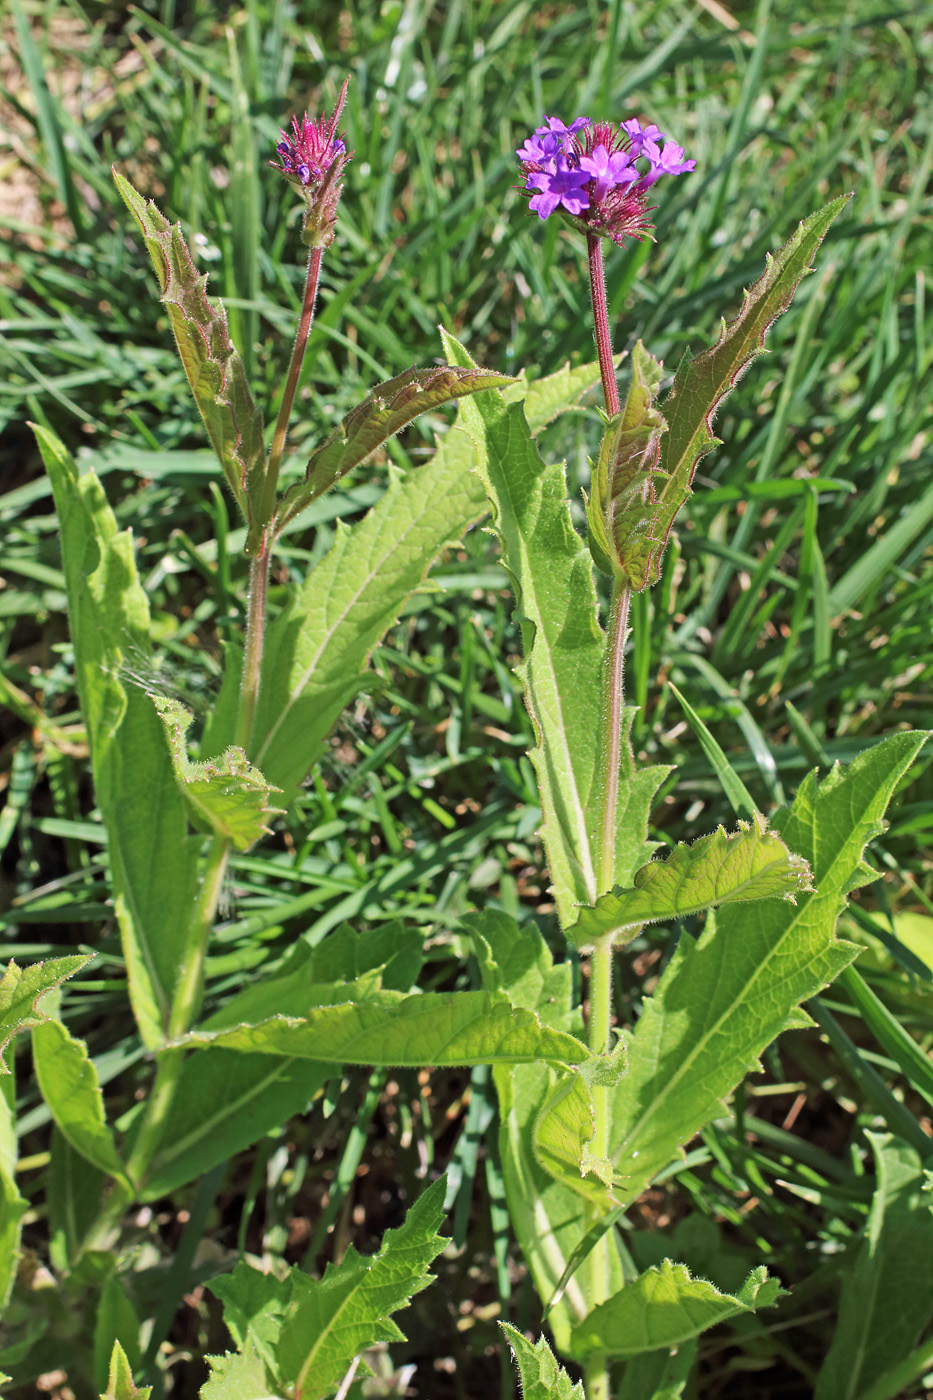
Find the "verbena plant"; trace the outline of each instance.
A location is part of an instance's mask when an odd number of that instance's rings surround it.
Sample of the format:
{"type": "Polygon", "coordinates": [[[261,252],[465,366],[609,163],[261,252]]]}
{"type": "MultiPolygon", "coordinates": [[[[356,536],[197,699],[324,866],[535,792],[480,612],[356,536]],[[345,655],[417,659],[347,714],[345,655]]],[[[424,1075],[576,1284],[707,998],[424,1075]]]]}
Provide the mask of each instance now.
{"type": "MultiPolygon", "coordinates": [[[[116,1124],[109,1122],[93,1061],[56,1013],[56,989],[89,960],[78,956],[8,970],[3,982],[3,1042],[31,1027],[37,1079],[55,1124],[48,1186],[53,1268],[70,1306],[57,1310],[40,1293],[11,1298],[24,1200],[16,1190],[12,1095],[4,1093],[2,1293],[13,1327],[3,1364],[24,1385],[66,1344],[72,1388],[124,1400],[157,1366],[125,1269],[128,1211],[198,1178],[303,1108],[343,1066],[492,1066],[501,1112],[500,1148],[509,1213],[560,1354],[582,1367],[588,1399],[677,1396],[694,1383],[697,1336],[721,1320],[746,1317],[776,1300],[781,1285],[760,1266],[731,1294],[671,1261],[639,1272],[620,1228],[626,1207],[665,1172],[781,1031],[809,1024],[800,1004],[848,967],[857,950],[834,935],[848,893],[872,877],[863,854],[925,735],[899,732],[820,781],[811,773],[791,806],[764,817],[720,751],[715,760],[740,823],[657,856],[647,820],[669,770],[635,763],[622,675],[632,595],[667,581],[665,547],[701,456],[715,446],[711,417],[804,277],[844,198],[809,217],[772,259],[712,348],[680,365],[662,399],[663,366],[637,344],[620,398],[602,275],[601,243],[649,235],[649,193],[661,175],[686,173],[693,164],[653,126],[549,120],[518,151],[532,214],[561,218],[586,245],[598,364],[530,383],[482,369],[445,333],[446,363],[383,383],[313,452],[304,476],[279,490],[285,444],[314,308],[322,256],[332,240],[348,152],[337,130],[342,97],[331,117],[295,122],[274,163],[302,196],[309,271],[296,344],[271,436],[266,434],[221,307],[210,302],[181,234],[118,173],[114,177],[151,253],[187,377],[247,534],[251,586],[242,646],[227,645],[223,690],[190,756],[188,710],[149,681],[149,615],[128,532],[120,533],[96,476],[81,473],[49,429],[36,429],[58,509],[75,660],[135,1022],[156,1069],[146,1099],[116,1124]],[[563,934],[590,966],[586,1001],[580,997],[570,957],[556,963],[538,927],[486,908],[462,920],[482,979],[480,991],[419,991],[425,948],[417,928],[336,929],[314,947],[300,940],[277,969],[201,1019],[203,971],[230,854],[257,843],[312,769],[343,707],[364,686],[367,658],[437,556],[490,508],[517,600],[548,869],[563,934]],[[393,477],[380,504],[336,542],[274,617],[266,588],[277,539],[313,502],[420,412],[460,398],[458,425],[419,472],[393,477]],[[606,424],[585,507],[586,539],[578,532],[562,466],[543,462],[534,434],[599,380],[606,424]],[[683,937],[633,1027],[612,1027],[612,954],[652,923],[671,923],[710,910],[700,939],[683,937]],[[89,1342],[59,1333],[81,1308],[94,1321],[89,1342]],[[608,580],[603,626],[593,568],[608,580]]],[[[234,1349],[210,1360],[204,1400],[359,1394],[366,1349],[401,1336],[392,1316],[429,1282],[428,1266],[442,1249],[443,1185],[431,1184],[371,1259],[351,1251],[316,1280],[295,1267],[266,1274],[244,1262],[209,1285],[223,1305],[234,1349]]],[[[933,1310],[928,1288],[908,1290],[894,1338],[869,1353],[853,1346],[865,1292],[879,1283],[873,1247],[886,1227],[909,1231],[918,1257],[930,1248],[917,1151],[877,1137],[879,1192],[817,1388],[818,1397],[892,1395],[919,1370],[913,1350],[933,1310]]],[[[548,1346],[508,1329],[527,1397],[580,1396],[548,1346]]]]}

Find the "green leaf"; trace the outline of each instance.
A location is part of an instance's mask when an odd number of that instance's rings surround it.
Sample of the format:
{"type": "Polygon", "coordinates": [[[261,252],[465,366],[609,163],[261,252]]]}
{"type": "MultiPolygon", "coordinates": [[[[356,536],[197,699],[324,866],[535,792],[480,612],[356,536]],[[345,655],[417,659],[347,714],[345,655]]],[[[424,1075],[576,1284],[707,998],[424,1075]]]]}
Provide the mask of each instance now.
{"type": "Polygon", "coordinates": [[[119,1342],[115,1340],[111,1358],[107,1391],[101,1395],[100,1400],[148,1400],[151,1393],[151,1387],[135,1387],[132,1370],[119,1342]]]}
{"type": "Polygon", "coordinates": [[[164,726],[177,782],[194,815],[195,824],[230,840],[237,850],[244,851],[270,830],[267,821],[282,811],[269,805],[269,798],[274,789],[265,779],[259,769],[250,764],[242,749],[231,746],[218,758],[193,763],[187,756],[185,736],[194,718],[191,712],[176,700],[152,693],[151,698],[164,726]]]}
{"type": "Polygon", "coordinates": [[[231,491],[246,517],[248,496],[251,505],[258,504],[265,466],[262,414],[252,400],[241,358],[230,340],[226,314],[221,304],[210,301],[205,293],[207,274],[199,275],[178,224],[171,226],[152,201],[143,197],[114,169],[113,178],[144,239],[160,282],[161,300],[166,309],[189,384],[231,491]]]}
{"type": "Polygon", "coordinates": [[[37,1007],[40,998],[85,967],[93,958],[93,954],[67,956],[36,963],[21,970],[11,959],[0,982],[0,1074],[9,1075],[10,1071],[3,1059],[3,1052],[14,1036],[19,1032],[39,1026],[49,1018],[37,1007]]]}
{"type": "Polygon", "coordinates": [[[243,1053],[223,1048],[212,1048],[186,1059],[160,1144],[140,1191],[141,1199],[149,1201],[164,1197],[242,1151],[296,1115],[306,1111],[327,1080],[340,1070],[336,1064],[311,1064],[305,1059],[243,1053]]]}
{"type": "Polygon", "coordinates": [[[590,550],[597,567],[611,576],[628,577],[627,561],[642,547],[639,535],[645,527],[640,523],[645,504],[655,500],[661,436],[667,425],[654,404],[663,373],[663,365],[647,352],[639,340],[634,347],[632,358],[632,376],[625,405],[607,424],[593,476],[587,511],[590,550]]]}
{"type": "Polygon", "coordinates": [[[842,1297],[832,1344],[817,1378],[814,1400],[855,1400],[911,1353],[933,1317],[933,1182],[915,1150],[893,1137],[867,1133],[876,1161],[876,1186],[863,1239],[843,1273],[842,1297]]]}
{"type": "MultiPolygon", "coordinates": [[[[549,1303],[591,1224],[577,1192],[562,1176],[555,1177],[540,1164],[534,1149],[534,1137],[540,1111],[552,1087],[546,1065],[496,1066],[493,1072],[500,1108],[500,1154],[511,1225],[531,1271],[540,1298],[549,1303]]],[[[515,1005],[536,1011],[543,1022],[573,1032],[582,1032],[582,1014],[573,1001],[570,962],[556,966],[538,927],[532,921],[521,925],[502,911],[490,910],[463,919],[474,940],[484,986],[491,992],[505,992],[515,1005]]],[[[577,1278],[571,1275],[559,1301],[548,1311],[548,1323],[560,1352],[567,1352],[572,1325],[583,1319],[589,1303],[577,1278]]],[[[610,1281],[613,1289],[622,1285],[623,1271],[614,1231],[610,1236],[610,1281]]]]}
{"type": "MultiPolygon", "coordinates": [[[[387,493],[352,531],[338,523],[335,542],[267,631],[254,734],[263,736],[254,757],[269,781],[283,790],[286,807],[318,757],[343,708],[366,686],[366,671],[372,650],[397,619],[406,600],[422,585],[431,563],[445,547],[454,546],[488,509],[484,489],[473,471],[473,454],[468,438],[455,428],[462,425],[462,405],[453,429],[447,432],[429,463],[402,477],[390,467],[387,493]]],[[[570,374],[564,372],[526,387],[528,411],[534,426],[541,426],[580,394],[595,375],[591,366],[570,374]]]]}
{"type": "Polygon", "coordinates": [[[78,1265],[103,1204],[105,1190],[110,1184],[110,1177],[95,1167],[82,1155],[78,1153],[55,1124],[50,1139],[50,1162],[46,1188],[51,1263],[61,1273],[72,1272],[78,1265]]]}
{"type": "Polygon", "coordinates": [[[835,926],[848,892],[875,877],[862,860],[866,843],[882,829],[882,817],[892,793],[926,739],[924,734],[902,732],[863,752],[845,772],[836,766],[820,785],[812,772],[802,784],[792,809],[777,810],[771,822],[789,848],[799,852],[811,866],[815,890],[801,895],[796,907],[780,899],[725,907],[710,918],[700,939],[683,938],[633,1031],[627,1037],[630,1070],[613,1095],[611,1142],[621,1200],[634,1200],[684,1143],[723,1110],[723,1099],[756,1064],[763,1049],[786,1027],[802,1024],[799,1005],[832,980],[857,954],[856,946],[835,939],[835,926]]]}
{"type": "Polygon", "coordinates": [[[676,1348],[642,1353],[636,1357],[629,1359],[625,1366],[621,1387],[615,1400],[679,1400],[683,1395],[696,1360],[696,1342],[686,1342],[676,1348]]]}
{"type": "Polygon", "coordinates": [[[324,1061],[382,1066],[434,1066],[531,1062],[537,1060],[571,1064],[587,1059],[587,1048],[573,1036],[541,1025],[536,1015],[483,992],[432,993],[410,996],[383,990],[364,1002],[312,1007],[304,1018],[277,1016],[259,1023],[215,1031],[196,1031],[176,1043],[198,1048],[209,1045],[324,1061]]]}
{"type": "Polygon", "coordinates": [[[661,408],[669,430],[661,439],[658,464],[635,478],[613,513],[613,531],[619,560],[632,588],[638,591],[659,580],[660,563],[676,514],[692,492],[692,481],[698,460],[720,442],[712,433],[712,421],[717,408],[752,359],[764,350],[764,335],[771,324],[789,305],[802,277],[811,270],[814,256],[832,222],[850,198],[844,195],[800,223],[794,236],[774,255],[768,255],[764,274],[744,295],[742,308],[732,322],[722,321],[719,340],[713,347],[681,363],[661,408]]]}
{"type": "MultiPolygon", "coordinates": [[[[411,1208],[402,1227],[387,1232],[376,1255],[364,1259],[351,1247],[339,1265],[329,1264],[322,1279],[312,1279],[293,1268],[282,1282],[242,1264],[231,1274],[208,1285],[224,1302],[225,1318],[242,1348],[252,1338],[256,1355],[264,1361],[280,1390],[302,1395],[302,1400],[322,1400],[338,1388],[352,1362],[362,1351],[377,1344],[405,1339],[391,1317],[432,1281],[427,1267],[447,1243],[436,1231],[442,1219],[446,1181],[442,1178],[424,1191],[411,1208]]],[[[228,1392],[216,1390],[216,1400],[227,1400],[228,1392]]],[[[359,1374],[370,1374],[364,1365],[359,1374]]]]}
{"type": "Polygon", "coordinates": [[[811,890],[809,865],[791,851],[759,816],[751,824],[739,821],[739,831],[729,834],[722,828],[689,844],[679,842],[668,856],[654,860],[635,873],[632,889],[615,888],[599,898],[593,908],[581,910],[578,920],[567,932],[580,947],[589,946],[611,931],[617,945],[631,940],[646,923],[678,919],[727,903],[747,902],[779,897],[794,903],[796,894],[811,890]]]}
{"type": "Polygon", "coordinates": [[[106,1279],[95,1302],[94,1325],[94,1349],[96,1385],[107,1385],[108,1364],[112,1370],[114,1346],[121,1346],[130,1372],[140,1367],[141,1351],[139,1343],[139,1320],[119,1274],[113,1271],[106,1279]]]}
{"type": "Polygon", "coordinates": [[[423,413],[478,391],[511,382],[509,377],[477,368],[441,365],[428,370],[411,369],[376,387],[362,403],[348,413],[330,436],[312,455],[303,481],[295,484],[283,496],[279,511],[279,524],[281,528],[356,466],[365,461],[378,447],[423,413]]]}
{"type": "Polygon", "coordinates": [[[737,1295],[722,1294],[709,1282],[692,1278],[686,1266],[666,1260],[658,1267],[651,1267],[594,1310],[574,1329],[572,1340],[573,1356],[582,1360],[596,1353],[623,1358],[679,1345],[727,1319],[771,1306],[783,1292],[777,1279],[769,1278],[763,1265],[752,1272],[737,1295]]]}
{"type": "Polygon", "coordinates": [[[59,1129],[72,1146],[94,1166],[123,1183],[130,1192],[132,1188],[117,1150],[112,1131],[106,1121],[103,1101],[96,1068],[83,1041],[73,1038],[60,1020],[47,1020],[33,1030],[34,1065],[41,1092],[59,1129]]]}
{"type": "Polygon", "coordinates": [[[161,725],[144,688],[150,663],[148,602],[135,568],[131,533],[120,532],[99,482],[91,471],[81,475],[59,440],[42,427],[34,429],[52,483],[59,521],[78,689],[90,747],[96,797],[108,834],[108,857],[133,1009],[144,1043],[151,1048],[161,1045],[195,896],[200,839],[188,838],[185,804],[176,784],[161,725]],[[134,683],[142,670],[142,684],[134,683]]]}
{"type": "Polygon", "coordinates": [[[499,1325],[506,1337],[520,1373],[523,1400],[587,1400],[581,1382],[573,1383],[567,1373],[558,1363],[545,1338],[532,1345],[521,1333],[508,1323],[500,1322],[499,1325]]]}
{"type": "MultiPolygon", "coordinates": [[[[578,1070],[558,1076],[542,1104],[534,1124],[533,1147],[537,1161],[553,1176],[566,1184],[587,1200],[607,1211],[612,1207],[613,1168],[610,1160],[595,1157],[590,1150],[596,1127],[591,1085],[598,1072],[599,1059],[595,1057],[578,1070]]],[[[617,1058],[604,1057],[607,1068],[612,1063],[609,1085],[616,1084],[625,1070],[625,1043],[619,1042],[617,1058]]]]}
{"type": "Polygon", "coordinates": [[[206,1356],[210,1372],[209,1380],[200,1389],[200,1400],[276,1400],[281,1393],[275,1386],[263,1361],[255,1348],[254,1339],[250,1337],[243,1352],[229,1353],[222,1357],[206,1356]]]}
{"type": "Polygon", "coordinates": [[[4,1311],[9,1301],[21,1256],[20,1240],[22,1218],[29,1208],[29,1201],[20,1195],[16,1183],[17,1143],[15,1112],[15,1087],[13,1073],[8,1073],[0,1081],[0,1314],[4,1311]]]}
{"type": "MultiPolygon", "coordinates": [[[[463,404],[462,418],[476,445],[477,467],[490,498],[505,565],[513,581],[526,658],[520,672],[538,743],[532,753],[542,799],[543,833],[554,894],[563,927],[576,920],[575,906],[591,906],[602,891],[597,886],[597,856],[601,823],[604,635],[599,626],[589,552],[573,528],[563,465],[547,467],[540,458],[519,405],[507,405],[499,394],[489,391],[463,404]]],[[[656,767],[635,769],[628,736],[635,711],[625,713],[613,883],[626,884],[655,846],[646,840],[647,820],[654,795],[667,770],[656,767]]],[[[445,336],[448,358],[469,362],[464,349],[445,336]]]]}

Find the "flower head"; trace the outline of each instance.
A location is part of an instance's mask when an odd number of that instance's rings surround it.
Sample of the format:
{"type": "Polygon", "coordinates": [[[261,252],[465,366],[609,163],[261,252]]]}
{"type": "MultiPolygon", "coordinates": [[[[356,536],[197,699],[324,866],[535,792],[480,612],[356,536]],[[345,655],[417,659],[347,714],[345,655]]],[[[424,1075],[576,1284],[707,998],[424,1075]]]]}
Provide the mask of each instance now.
{"type": "Polygon", "coordinates": [[[558,209],[575,219],[588,232],[604,236],[621,245],[627,238],[649,236],[651,228],[645,192],[663,175],[678,175],[695,169],[695,160],[684,160],[684,150],[666,137],[654,123],[643,127],[637,117],[617,125],[577,117],[568,128],[559,118],[548,117],[516,153],[526,180],[525,191],[533,191],[528,209],[544,220],[558,209]]]}
{"type": "Polygon", "coordinates": [[[275,148],[279,159],[270,161],[304,196],[306,208],[302,239],[310,246],[327,247],[333,240],[337,207],[342,189],[343,168],[351,156],[342,137],[336,135],[337,122],[345,102],[348,84],[345,80],[333,112],[329,118],[323,116],[313,119],[305,113],[301,119],[292,118],[292,133],[280,130],[281,139],[275,148]]]}

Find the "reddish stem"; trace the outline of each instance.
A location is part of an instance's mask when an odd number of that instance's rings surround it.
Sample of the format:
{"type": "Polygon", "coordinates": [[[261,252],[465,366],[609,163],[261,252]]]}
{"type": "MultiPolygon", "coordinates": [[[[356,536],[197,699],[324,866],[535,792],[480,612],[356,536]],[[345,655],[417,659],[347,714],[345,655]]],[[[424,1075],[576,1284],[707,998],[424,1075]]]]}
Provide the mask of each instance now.
{"type": "Polygon", "coordinates": [[[587,240],[591,299],[593,312],[595,337],[607,412],[611,418],[620,411],[620,402],[616,380],[609,326],[608,313],[602,255],[602,241],[600,237],[587,233],[587,240]]]}

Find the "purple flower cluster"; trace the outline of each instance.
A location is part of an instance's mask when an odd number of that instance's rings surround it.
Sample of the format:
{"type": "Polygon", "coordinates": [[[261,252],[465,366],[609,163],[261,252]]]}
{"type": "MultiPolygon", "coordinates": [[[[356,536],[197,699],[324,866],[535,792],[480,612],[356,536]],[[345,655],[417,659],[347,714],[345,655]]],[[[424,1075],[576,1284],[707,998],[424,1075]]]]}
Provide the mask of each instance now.
{"type": "Polygon", "coordinates": [[[649,229],[646,193],[662,174],[678,175],[694,170],[696,161],[684,159],[684,151],[653,124],[643,127],[636,118],[616,125],[580,117],[567,126],[560,119],[551,117],[516,152],[526,179],[525,190],[533,191],[528,208],[543,220],[559,208],[580,219],[586,227],[621,244],[626,238],[644,235],[649,229]],[[639,160],[646,169],[636,167],[639,160]]]}
{"type": "Polygon", "coordinates": [[[309,247],[326,247],[333,241],[337,210],[342,188],[342,175],[345,164],[351,157],[342,138],[336,135],[337,123],[346,99],[349,79],[344,82],[332,115],[311,119],[306,112],[302,119],[292,118],[292,133],[280,131],[281,139],[275,148],[279,159],[269,162],[303,193],[306,206],[302,235],[303,240],[309,247]]]}

